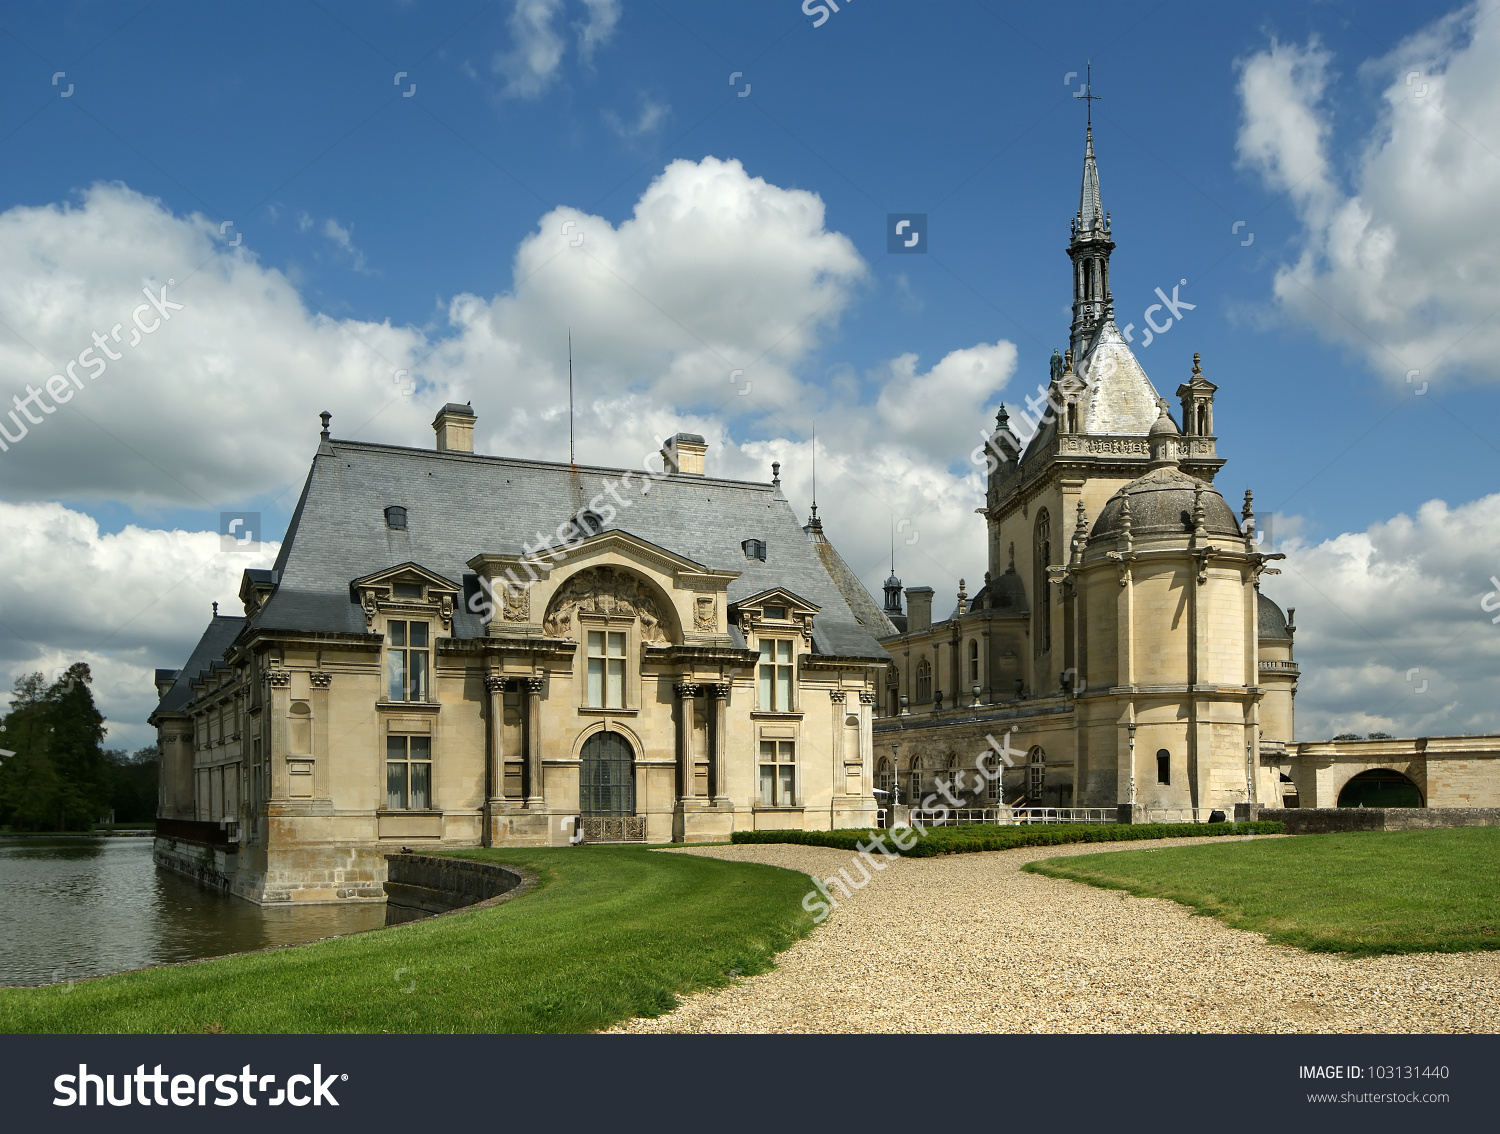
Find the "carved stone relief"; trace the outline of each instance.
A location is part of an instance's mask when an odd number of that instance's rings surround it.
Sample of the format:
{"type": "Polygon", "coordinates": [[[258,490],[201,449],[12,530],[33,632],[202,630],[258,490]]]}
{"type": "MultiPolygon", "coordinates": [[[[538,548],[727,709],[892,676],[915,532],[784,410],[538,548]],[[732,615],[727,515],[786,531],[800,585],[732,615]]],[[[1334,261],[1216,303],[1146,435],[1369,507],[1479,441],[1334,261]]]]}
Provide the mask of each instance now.
{"type": "Polygon", "coordinates": [[[642,639],[649,643],[664,643],[668,641],[661,612],[654,598],[642,583],[629,573],[606,565],[581,571],[567,580],[552,599],[543,623],[544,633],[550,637],[571,638],[574,633],[574,618],[577,613],[591,613],[638,619],[642,639]]]}

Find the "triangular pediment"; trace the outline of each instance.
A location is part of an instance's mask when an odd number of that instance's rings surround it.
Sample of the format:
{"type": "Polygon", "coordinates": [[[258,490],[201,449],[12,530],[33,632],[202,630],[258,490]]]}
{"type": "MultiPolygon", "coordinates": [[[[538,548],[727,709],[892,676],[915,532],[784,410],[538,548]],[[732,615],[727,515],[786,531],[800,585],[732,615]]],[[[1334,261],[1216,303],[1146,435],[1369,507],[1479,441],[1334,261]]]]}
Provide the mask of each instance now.
{"type": "Polygon", "coordinates": [[[786,588],[774,587],[738,601],[731,605],[731,611],[736,612],[769,605],[787,607],[791,618],[803,614],[817,614],[822,608],[786,588]]]}
{"type": "Polygon", "coordinates": [[[437,590],[457,593],[461,588],[459,584],[425,568],[414,562],[407,562],[351,581],[351,587],[357,590],[391,586],[398,583],[421,585],[437,590]]]}

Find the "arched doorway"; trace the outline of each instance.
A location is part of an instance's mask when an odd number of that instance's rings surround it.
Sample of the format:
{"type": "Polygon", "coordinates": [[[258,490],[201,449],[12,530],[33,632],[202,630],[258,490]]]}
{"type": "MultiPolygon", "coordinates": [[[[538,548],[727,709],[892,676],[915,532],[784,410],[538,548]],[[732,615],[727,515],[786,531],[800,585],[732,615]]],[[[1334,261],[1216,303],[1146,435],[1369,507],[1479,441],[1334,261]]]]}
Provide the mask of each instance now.
{"type": "Polygon", "coordinates": [[[1420,790],[1414,782],[1398,771],[1391,769],[1373,769],[1354,776],[1345,784],[1338,797],[1337,806],[1341,808],[1376,807],[1420,808],[1425,806],[1420,790]]]}
{"type": "Polygon", "coordinates": [[[629,742],[620,732],[598,732],[586,740],[581,752],[580,787],[580,812],[585,816],[633,816],[635,812],[635,783],[634,752],[629,742]]]}

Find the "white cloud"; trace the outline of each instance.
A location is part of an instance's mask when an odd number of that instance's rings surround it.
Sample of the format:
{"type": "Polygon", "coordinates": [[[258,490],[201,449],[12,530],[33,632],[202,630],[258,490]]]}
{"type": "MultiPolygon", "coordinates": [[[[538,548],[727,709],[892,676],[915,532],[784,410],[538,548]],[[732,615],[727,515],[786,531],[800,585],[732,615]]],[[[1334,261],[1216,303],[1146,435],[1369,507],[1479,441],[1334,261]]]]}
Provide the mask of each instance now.
{"type": "MultiPolygon", "coordinates": [[[[1493,576],[1500,575],[1500,497],[1499,493],[1454,508],[1439,499],[1424,504],[1413,518],[1403,514],[1361,532],[1343,534],[1315,545],[1294,540],[1283,545],[1288,555],[1282,577],[1263,580],[1263,591],[1283,606],[1297,608],[1296,657],[1303,671],[1297,703],[1299,739],[1325,739],[1338,733],[1382,731],[1406,736],[1500,732],[1500,709],[1494,693],[1495,674],[1500,670],[1500,628],[1480,604],[1497,589],[1493,576]]],[[[1487,605],[1500,607],[1500,597],[1490,597],[1487,605]]]]}
{"type": "Polygon", "coordinates": [[[618,226],[568,207],[551,210],[515,253],[513,290],[490,299],[462,294],[451,300],[441,338],[417,329],[315,315],[285,275],[260,263],[249,246],[227,249],[215,226],[201,216],[180,217],[121,185],[95,185],[73,206],[16,207],[0,215],[0,321],[27,337],[0,328],[0,395],[25,397],[117,323],[127,326],[148,278],[185,306],[63,405],[55,405],[0,460],[12,498],[96,498],[215,507],[299,482],[316,436],[318,411],[333,411],[335,435],[425,445],[436,404],[473,399],[480,414],[481,444],[493,452],[554,454],[566,433],[566,332],[573,327],[582,442],[596,446],[597,459],[638,461],[645,439],[620,428],[648,404],[774,423],[790,402],[823,396],[794,375],[849,303],[867,268],[846,236],[824,229],[824,205],[814,193],[777,187],[747,174],[737,161],[675,161],[645,190],[632,216],[618,226]],[[754,382],[755,397],[735,398],[728,377],[738,367],[754,382]]]}
{"type": "Polygon", "coordinates": [[[95,698],[110,721],[109,746],[134,748],[155,740],[144,721],[157,700],[152,682],[154,668],[179,668],[203,632],[216,600],[224,614],[239,614],[238,588],[244,568],[270,566],[280,545],[266,544],[255,554],[222,552],[217,533],[151,530],[128,526],[116,534],[102,534],[93,518],[55,503],[16,504],[0,502],[0,672],[7,674],[4,693],[17,675],[38,671],[50,674],[82,659],[93,669],[95,698]]]}
{"type": "Polygon", "coordinates": [[[633,142],[655,132],[663,122],[671,110],[668,106],[654,102],[643,93],[640,97],[640,111],[634,121],[626,121],[613,109],[606,110],[601,114],[604,120],[618,137],[627,142],[633,142]]]}
{"type": "Polygon", "coordinates": [[[1017,354],[1014,344],[1005,341],[952,351],[925,373],[917,373],[917,355],[905,353],[887,364],[889,377],[882,382],[877,408],[886,436],[914,443],[921,450],[937,458],[946,453],[951,461],[969,452],[980,438],[989,408],[1016,370],[1017,354]]]}
{"type": "Polygon", "coordinates": [[[1422,381],[1462,372],[1489,381],[1500,377],[1500,322],[1491,318],[1500,304],[1500,228],[1493,223],[1494,202],[1500,194],[1500,140],[1491,128],[1500,109],[1500,20],[1487,19],[1497,5],[1487,0],[1444,17],[1361,70],[1362,76],[1383,86],[1373,127],[1353,153],[1346,191],[1341,184],[1338,155],[1330,151],[1334,124],[1329,101],[1332,56],[1314,40],[1303,46],[1277,43],[1241,62],[1239,157],[1274,189],[1287,195],[1303,226],[1293,248],[1295,259],[1275,274],[1274,297],[1282,312],[1363,356],[1378,373],[1405,386],[1408,370],[1420,370],[1422,381]]]}
{"type": "MultiPolygon", "coordinates": [[[[529,99],[538,97],[551,86],[560,71],[566,51],[565,37],[558,25],[564,13],[564,0],[515,0],[509,21],[512,43],[510,50],[495,55],[492,68],[507,79],[504,95],[529,99]]],[[[607,43],[612,36],[621,14],[618,0],[582,0],[586,18],[575,26],[580,61],[589,66],[597,49],[607,43]]]]}
{"type": "Polygon", "coordinates": [[[371,275],[376,274],[367,268],[366,255],[353,243],[352,234],[353,225],[346,227],[342,225],[334,218],[328,218],[323,227],[323,234],[348,256],[355,271],[361,274],[371,275]]]}

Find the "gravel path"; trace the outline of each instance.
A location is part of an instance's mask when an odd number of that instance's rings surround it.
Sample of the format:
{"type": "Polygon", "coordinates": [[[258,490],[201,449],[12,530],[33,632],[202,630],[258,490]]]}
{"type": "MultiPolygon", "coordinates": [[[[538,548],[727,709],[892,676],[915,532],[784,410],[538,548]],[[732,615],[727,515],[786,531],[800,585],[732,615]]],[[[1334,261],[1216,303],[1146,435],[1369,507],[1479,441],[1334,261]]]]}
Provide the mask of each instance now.
{"type": "MultiPolygon", "coordinates": [[[[1142,848],[1140,844],[1082,844],[898,861],[847,900],[813,934],[780,955],[774,971],[685,999],[679,1008],[661,1018],[632,1020],[614,1031],[635,1033],[790,1032],[1493,1032],[1500,1026],[1500,953],[1414,955],[1351,960],[1267,944],[1263,935],[1232,929],[1165,899],[1147,899],[1022,872],[1019,865],[1038,858],[1142,848]]],[[[850,852],[781,843],[683,850],[725,859],[759,862],[827,876],[850,864],[850,852]]],[[[1222,839],[1174,839],[1155,845],[1189,845],[1222,839]]]]}

